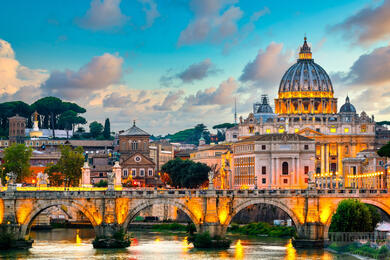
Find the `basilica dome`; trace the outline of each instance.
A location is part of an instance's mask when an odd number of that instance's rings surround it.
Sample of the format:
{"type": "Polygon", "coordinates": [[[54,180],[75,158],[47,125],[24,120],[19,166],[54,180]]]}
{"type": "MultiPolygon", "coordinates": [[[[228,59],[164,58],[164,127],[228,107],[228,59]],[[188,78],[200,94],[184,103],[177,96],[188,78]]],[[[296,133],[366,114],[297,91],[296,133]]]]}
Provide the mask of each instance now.
{"type": "Polygon", "coordinates": [[[303,45],[300,48],[299,57],[296,63],[289,68],[282,77],[279,87],[278,97],[275,101],[275,112],[279,115],[283,115],[320,114],[337,114],[337,100],[334,96],[334,90],[330,78],[324,69],[320,65],[316,64],[312,58],[311,50],[307,43],[307,40],[305,36],[303,45]]]}
{"type": "Polygon", "coordinates": [[[312,91],[325,92],[329,92],[333,93],[333,87],[330,79],[328,75],[324,69],[320,65],[316,64],[312,58],[310,47],[308,45],[305,37],[303,46],[300,48],[299,58],[296,63],[289,68],[285,73],[281,80],[279,88],[279,93],[284,92],[308,92],[312,91]]]}

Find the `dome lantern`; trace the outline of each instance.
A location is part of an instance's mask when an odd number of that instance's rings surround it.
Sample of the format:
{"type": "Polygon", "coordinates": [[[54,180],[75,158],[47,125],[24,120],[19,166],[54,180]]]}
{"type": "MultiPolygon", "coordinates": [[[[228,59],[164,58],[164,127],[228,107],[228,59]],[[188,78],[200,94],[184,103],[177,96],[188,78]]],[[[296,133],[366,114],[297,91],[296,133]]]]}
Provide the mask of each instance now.
{"type": "Polygon", "coordinates": [[[302,47],[300,48],[299,57],[300,60],[312,60],[312,56],[311,49],[308,45],[307,43],[307,39],[305,35],[304,39],[304,43],[302,47]]]}

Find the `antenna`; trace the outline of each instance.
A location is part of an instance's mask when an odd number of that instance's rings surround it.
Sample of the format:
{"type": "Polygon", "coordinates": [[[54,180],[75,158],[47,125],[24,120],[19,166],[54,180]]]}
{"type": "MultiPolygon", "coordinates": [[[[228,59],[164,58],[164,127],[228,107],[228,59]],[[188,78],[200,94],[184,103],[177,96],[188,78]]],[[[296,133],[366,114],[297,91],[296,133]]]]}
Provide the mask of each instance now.
{"type": "Polygon", "coordinates": [[[234,99],[234,123],[237,124],[237,111],[236,100],[236,96],[234,99]]]}

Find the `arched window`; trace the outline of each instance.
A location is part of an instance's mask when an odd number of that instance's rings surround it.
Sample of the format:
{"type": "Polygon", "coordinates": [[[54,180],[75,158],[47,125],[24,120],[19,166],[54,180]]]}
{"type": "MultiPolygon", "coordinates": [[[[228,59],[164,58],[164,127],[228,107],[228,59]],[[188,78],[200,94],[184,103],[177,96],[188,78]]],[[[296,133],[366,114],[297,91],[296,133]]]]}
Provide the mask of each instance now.
{"type": "Polygon", "coordinates": [[[138,148],[138,143],[136,141],[132,141],[132,145],[131,143],[132,147],[132,150],[137,150],[138,148]]]}
{"type": "Polygon", "coordinates": [[[282,174],[284,175],[288,175],[289,174],[288,163],[287,162],[283,162],[282,165],[282,174]]]}

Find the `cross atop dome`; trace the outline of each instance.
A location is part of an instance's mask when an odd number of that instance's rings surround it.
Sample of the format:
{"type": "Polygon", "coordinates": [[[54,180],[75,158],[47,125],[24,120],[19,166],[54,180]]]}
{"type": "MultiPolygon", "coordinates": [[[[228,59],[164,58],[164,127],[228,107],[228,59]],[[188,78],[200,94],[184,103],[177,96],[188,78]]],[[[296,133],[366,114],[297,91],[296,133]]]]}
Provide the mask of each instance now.
{"type": "Polygon", "coordinates": [[[307,38],[305,35],[304,39],[304,43],[302,47],[300,48],[299,57],[300,60],[311,60],[312,58],[311,48],[308,46],[307,42],[307,38]]]}

